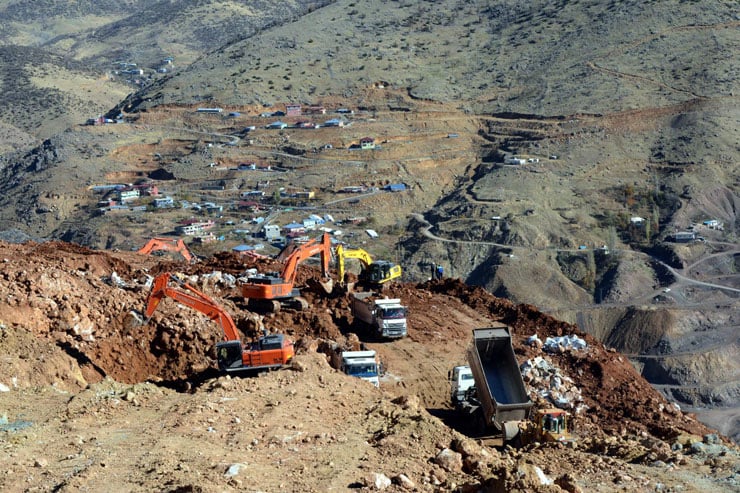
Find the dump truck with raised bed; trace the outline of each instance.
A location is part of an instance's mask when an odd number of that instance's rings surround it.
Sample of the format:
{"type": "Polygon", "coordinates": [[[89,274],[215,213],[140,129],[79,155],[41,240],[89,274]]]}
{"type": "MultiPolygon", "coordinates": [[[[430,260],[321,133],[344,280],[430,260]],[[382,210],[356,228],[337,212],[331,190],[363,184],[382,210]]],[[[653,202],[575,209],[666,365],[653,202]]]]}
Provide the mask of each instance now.
{"type": "Polygon", "coordinates": [[[493,438],[501,439],[502,444],[512,441],[519,435],[521,423],[527,420],[533,403],[528,396],[514,351],[510,331],[506,325],[494,327],[474,329],[472,342],[467,352],[467,357],[473,377],[475,385],[469,388],[463,399],[459,399],[453,393],[453,402],[457,409],[471,416],[479,434],[493,438]]]}
{"type": "Polygon", "coordinates": [[[382,338],[393,339],[401,338],[407,336],[407,322],[406,316],[407,308],[401,304],[401,300],[397,298],[393,299],[383,298],[372,298],[374,292],[351,293],[351,308],[353,316],[369,326],[373,336],[382,338]]]}

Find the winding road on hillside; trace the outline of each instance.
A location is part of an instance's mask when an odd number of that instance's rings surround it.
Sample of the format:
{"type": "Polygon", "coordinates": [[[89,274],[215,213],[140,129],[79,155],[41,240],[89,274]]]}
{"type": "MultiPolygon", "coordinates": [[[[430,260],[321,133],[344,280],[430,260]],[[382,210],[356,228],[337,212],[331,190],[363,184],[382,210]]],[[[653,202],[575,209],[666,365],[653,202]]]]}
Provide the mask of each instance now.
{"type": "MultiPolygon", "coordinates": [[[[626,354],[626,356],[636,361],[657,360],[668,358],[693,357],[700,354],[707,354],[725,347],[738,346],[738,336],[734,336],[737,326],[722,329],[721,333],[730,332],[730,337],[724,337],[719,333],[714,333],[712,337],[715,342],[705,345],[701,345],[694,350],[665,354],[654,355],[648,354],[626,354]]],[[[675,277],[676,281],[671,285],[674,289],[673,296],[681,306],[697,308],[710,304],[717,307],[716,303],[691,303],[681,297],[677,297],[675,291],[679,288],[686,285],[693,285],[708,288],[725,290],[734,293],[740,293],[740,289],[713,283],[696,280],[686,276],[658,259],[642,252],[637,252],[630,250],[618,250],[622,253],[643,256],[661,264],[675,277]]],[[[440,237],[431,232],[433,225],[425,219],[423,215],[418,213],[412,213],[411,216],[421,224],[420,232],[424,236],[434,241],[499,247],[509,249],[513,251],[520,250],[532,251],[532,248],[508,245],[492,242],[469,240],[459,240],[440,237]]],[[[613,308],[624,308],[642,303],[649,303],[658,295],[666,295],[672,291],[663,288],[628,302],[591,304],[584,306],[578,306],[578,310],[613,308]]],[[[717,384],[725,384],[734,383],[733,379],[704,385],[684,384],[652,384],[655,388],[665,392],[673,390],[710,390],[717,384]]],[[[740,249],[736,248],[723,254],[732,255],[739,253],[740,249]]],[[[571,250],[555,249],[557,251],[566,251],[579,252],[575,249],[571,250]]],[[[697,261],[690,265],[694,266],[701,261],[697,261]]],[[[713,254],[713,258],[721,254],[713,254]]]]}
{"type": "MultiPolygon", "coordinates": [[[[668,270],[678,281],[672,285],[677,287],[683,284],[690,284],[707,288],[718,289],[740,294],[740,289],[724,285],[697,280],[687,276],[660,260],[646,253],[629,250],[616,250],[620,253],[641,256],[649,259],[658,263],[668,270]]],[[[419,231],[426,237],[435,241],[451,243],[467,244],[492,246],[509,249],[513,251],[522,250],[529,252],[535,249],[530,247],[515,246],[501,243],[471,240],[463,240],[444,238],[436,235],[430,231],[434,226],[426,220],[422,214],[412,212],[411,216],[423,225],[419,231]]],[[[594,307],[619,306],[629,306],[635,303],[619,303],[617,304],[593,304],[594,307]]],[[[563,252],[582,252],[582,250],[574,249],[558,249],[556,248],[552,251],[563,252]]],[[[723,253],[727,255],[734,255],[740,253],[740,248],[737,248],[723,253]]],[[[667,292],[661,289],[646,297],[651,298],[657,294],[667,292]]],[[[698,261],[691,265],[699,263],[698,261]]]]}

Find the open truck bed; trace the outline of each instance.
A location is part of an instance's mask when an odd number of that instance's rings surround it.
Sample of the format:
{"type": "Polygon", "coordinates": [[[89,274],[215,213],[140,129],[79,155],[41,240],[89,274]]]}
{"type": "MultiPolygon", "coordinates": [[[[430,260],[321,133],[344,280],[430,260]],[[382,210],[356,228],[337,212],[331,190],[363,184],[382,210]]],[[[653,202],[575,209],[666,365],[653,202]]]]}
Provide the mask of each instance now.
{"type": "Polygon", "coordinates": [[[496,434],[503,434],[505,439],[510,439],[518,427],[518,422],[526,420],[533,403],[529,398],[522,378],[512,345],[510,332],[507,326],[473,329],[473,340],[468,352],[468,360],[474,377],[477,396],[484,420],[485,432],[496,434]]]}

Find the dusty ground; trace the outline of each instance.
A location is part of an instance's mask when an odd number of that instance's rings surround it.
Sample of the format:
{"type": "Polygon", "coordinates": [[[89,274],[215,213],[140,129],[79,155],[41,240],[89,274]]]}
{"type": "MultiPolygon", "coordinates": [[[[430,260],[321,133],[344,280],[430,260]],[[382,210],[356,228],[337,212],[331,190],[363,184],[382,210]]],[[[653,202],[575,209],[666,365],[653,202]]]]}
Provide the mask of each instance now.
{"type": "MultiPolygon", "coordinates": [[[[0,332],[0,444],[2,448],[0,488],[5,491],[155,491],[339,491],[383,488],[383,476],[394,481],[387,491],[561,491],[667,490],[679,491],[731,491],[738,486],[738,456],[735,448],[717,443],[696,444],[712,431],[671,405],[635,372],[625,356],[606,350],[587,335],[588,349],[549,355],[524,343],[525,337],[579,333],[575,327],[555,320],[526,305],[516,305],[454,280],[396,285],[388,294],[400,296],[410,308],[409,337],[399,342],[366,344],[378,350],[388,371],[379,389],[335,371],[317,349],[332,341],[344,346],[356,330],[344,298],[332,298],[305,291],[312,305],[308,313],[284,312],[264,319],[266,327],[290,334],[300,348],[293,367],[249,378],[218,377],[209,348],[221,337],[218,328],[195,312],[166,299],[148,325],[130,328],[124,324],[131,309],[142,310],[148,290],[142,285],[147,275],[167,270],[199,275],[196,284],[221,302],[239,323],[247,316],[236,290],[202,276],[217,271],[235,274],[249,266],[233,255],[221,255],[193,267],[129,253],[93,251],[65,243],[23,244],[0,244],[0,310],[3,328],[0,332]],[[587,409],[575,414],[575,428],[580,438],[576,447],[534,445],[521,450],[484,448],[459,432],[465,429],[447,405],[447,370],[460,362],[472,328],[488,325],[494,319],[513,326],[519,360],[542,355],[573,379],[587,409]],[[543,485],[536,468],[559,485],[543,485]]],[[[306,283],[314,271],[302,268],[300,283],[306,283]]]]}

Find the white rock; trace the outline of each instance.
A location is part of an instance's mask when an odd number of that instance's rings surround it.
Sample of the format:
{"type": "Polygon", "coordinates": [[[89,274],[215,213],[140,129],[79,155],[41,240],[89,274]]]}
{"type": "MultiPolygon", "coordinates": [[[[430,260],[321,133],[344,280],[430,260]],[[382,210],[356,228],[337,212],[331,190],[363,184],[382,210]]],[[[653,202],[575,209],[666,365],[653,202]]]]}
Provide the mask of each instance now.
{"type": "Polygon", "coordinates": [[[247,466],[245,465],[247,464],[239,463],[235,463],[230,465],[224,475],[224,476],[229,477],[233,477],[239,474],[241,469],[247,466]]]}
{"type": "Polygon", "coordinates": [[[0,383],[0,392],[9,392],[10,390],[10,388],[6,385],[2,383],[0,383]]]}
{"type": "Polygon", "coordinates": [[[391,486],[392,482],[388,477],[381,473],[373,473],[368,477],[367,485],[377,490],[384,490],[391,486]]]}
{"type": "Polygon", "coordinates": [[[393,480],[397,484],[403,488],[409,490],[414,490],[416,487],[415,483],[409,479],[406,475],[402,474],[398,474],[400,475],[395,476],[393,480]]]}
{"type": "Polygon", "coordinates": [[[540,467],[536,466],[535,465],[534,469],[538,478],[538,479],[542,485],[551,485],[553,484],[553,480],[548,477],[542,470],[540,467]]]}
{"type": "Polygon", "coordinates": [[[433,461],[438,464],[443,469],[449,472],[454,472],[462,470],[462,454],[459,453],[447,448],[443,448],[437,455],[433,461]]]}

